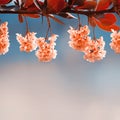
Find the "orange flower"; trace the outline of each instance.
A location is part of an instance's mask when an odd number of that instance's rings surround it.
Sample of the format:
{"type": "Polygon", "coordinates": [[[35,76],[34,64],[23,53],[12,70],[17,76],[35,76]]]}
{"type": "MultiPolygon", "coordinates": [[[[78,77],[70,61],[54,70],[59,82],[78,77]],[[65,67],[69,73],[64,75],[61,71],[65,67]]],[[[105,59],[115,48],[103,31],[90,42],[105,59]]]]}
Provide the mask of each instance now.
{"type": "Polygon", "coordinates": [[[120,53],[120,32],[118,32],[112,29],[111,37],[112,39],[111,40],[112,42],[110,44],[111,49],[113,49],[116,53],[120,53]]]}
{"type": "Polygon", "coordinates": [[[53,34],[52,36],[48,38],[48,42],[45,41],[45,38],[42,37],[38,38],[37,43],[37,44],[39,48],[36,52],[36,55],[39,60],[43,62],[47,62],[51,61],[51,60],[56,58],[57,52],[55,49],[55,44],[56,46],[55,42],[58,36],[58,35],[53,34]]]}
{"type": "Polygon", "coordinates": [[[5,54],[9,51],[9,47],[10,45],[8,37],[9,37],[8,32],[8,26],[7,28],[8,23],[6,22],[5,22],[1,24],[0,27],[0,56],[1,54],[5,54]]]}
{"type": "Polygon", "coordinates": [[[37,34],[33,32],[27,32],[27,33],[24,38],[22,35],[17,33],[16,36],[17,34],[16,38],[18,41],[20,45],[20,50],[23,51],[27,52],[31,52],[37,48],[36,42],[36,38],[37,39],[35,35],[37,34]]]}
{"type": "Polygon", "coordinates": [[[90,37],[88,37],[88,36],[90,32],[90,31],[87,25],[84,26],[79,28],[81,29],[79,30],[77,30],[71,27],[70,28],[68,31],[68,33],[70,34],[70,38],[72,40],[68,42],[69,46],[74,49],[77,50],[84,52],[90,41],[90,37]]]}
{"type": "Polygon", "coordinates": [[[105,42],[103,41],[103,37],[100,37],[100,38],[96,40],[97,41],[91,40],[92,41],[88,44],[90,45],[88,46],[86,51],[85,52],[84,59],[90,62],[95,62],[96,60],[100,60],[104,58],[106,54],[106,51],[104,50],[105,42]]]}

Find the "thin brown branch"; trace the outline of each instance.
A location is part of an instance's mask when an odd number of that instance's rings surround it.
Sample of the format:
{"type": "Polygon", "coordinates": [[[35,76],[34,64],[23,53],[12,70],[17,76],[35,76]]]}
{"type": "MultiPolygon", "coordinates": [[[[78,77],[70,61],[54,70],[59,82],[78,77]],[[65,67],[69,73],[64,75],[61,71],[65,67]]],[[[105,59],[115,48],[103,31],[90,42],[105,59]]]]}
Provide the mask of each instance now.
{"type": "MultiPolygon", "coordinates": [[[[85,10],[87,11],[81,10],[76,11],[78,10],[70,10],[72,9],[62,11],[63,14],[64,12],[67,13],[65,12],[76,14],[81,14],[89,16],[92,15],[96,15],[94,14],[98,15],[96,14],[110,13],[115,13],[116,12],[114,8],[112,8],[110,9],[98,11],[89,11],[85,10]]],[[[38,10],[34,11],[24,10],[11,10],[7,9],[9,10],[5,9],[6,10],[2,9],[2,11],[0,8],[0,14],[38,14],[43,15],[42,11],[38,10]]],[[[49,13],[49,12],[46,14],[54,14],[59,15],[56,13],[49,13]]]]}
{"type": "Polygon", "coordinates": [[[42,12],[40,11],[30,11],[26,10],[28,11],[24,10],[13,10],[15,11],[11,10],[0,10],[0,14],[42,14],[42,12]]]}
{"type": "Polygon", "coordinates": [[[80,14],[87,15],[87,16],[97,14],[110,13],[115,13],[115,12],[114,8],[112,8],[110,9],[98,11],[86,11],[88,10],[84,11],[80,11],[72,10],[67,11],[67,12],[76,14],[80,14]]]}

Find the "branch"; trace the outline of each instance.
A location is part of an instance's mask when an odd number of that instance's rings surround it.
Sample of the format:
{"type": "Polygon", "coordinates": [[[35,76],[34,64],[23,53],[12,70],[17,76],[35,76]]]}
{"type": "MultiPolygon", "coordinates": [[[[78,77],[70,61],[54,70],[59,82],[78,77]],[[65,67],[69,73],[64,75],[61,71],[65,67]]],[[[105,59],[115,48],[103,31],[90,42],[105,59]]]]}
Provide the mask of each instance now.
{"type": "MultiPolygon", "coordinates": [[[[74,10],[71,9],[67,9],[60,12],[62,13],[67,13],[65,12],[77,14],[82,14],[87,16],[100,14],[107,13],[115,13],[116,12],[114,8],[112,8],[110,9],[98,11],[89,11],[77,10],[79,11],[72,9],[74,10]]],[[[3,8],[5,9],[1,8],[3,9],[0,8],[0,14],[36,14],[45,15],[41,12],[43,11],[38,10],[34,11],[28,10],[18,10],[11,8],[13,9],[9,9],[5,8],[7,9],[3,8]]],[[[56,13],[46,12],[46,14],[52,14],[59,15],[59,13],[56,13]]]]}
{"type": "Polygon", "coordinates": [[[20,10],[0,10],[0,14],[42,14],[42,12],[40,11],[32,11],[20,10]]]}
{"type": "Polygon", "coordinates": [[[82,11],[70,10],[66,12],[77,14],[83,14],[88,16],[93,15],[101,14],[106,13],[115,13],[115,12],[114,8],[112,8],[110,9],[98,11],[82,11]]]}

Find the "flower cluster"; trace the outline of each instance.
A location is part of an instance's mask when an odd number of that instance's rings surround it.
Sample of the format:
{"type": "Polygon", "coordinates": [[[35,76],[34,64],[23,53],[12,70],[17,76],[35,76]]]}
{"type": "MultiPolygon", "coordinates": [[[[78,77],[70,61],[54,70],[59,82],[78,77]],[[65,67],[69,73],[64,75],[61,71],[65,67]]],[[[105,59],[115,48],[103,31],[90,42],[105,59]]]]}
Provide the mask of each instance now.
{"type": "Polygon", "coordinates": [[[77,30],[71,27],[70,28],[68,31],[68,32],[70,35],[70,40],[72,40],[68,42],[70,47],[74,49],[79,51],[84,52],[88,45],[90,41],[90,37],[88,36],[90,32],[90,30],[89,30],[87,25],[85,26],[80,28],[80,30],[77,30]]]}
{"type": "Polygon", "coordinates": [[[87,25],[86,25],[82,27],[78,30],[73,29],[75,28],[70,27],[70,30],[69,28],[68,32],[70,35],[70,41],[68,42],[70,47],[71,47],[76,50],[83,52],[84,52],[85,56],[84,54],[84,59],[90,62],[94,62],[98,60],[100,60],[104,58],[106,54],[106,51],[104,50],[105,44],[104,40],[103,42],[103,37],[98,38],[100,39],[94,40],[90,40],[92,39],[88,36],[90,32],[90,31],[87,25]]]}
{"type": "Polygon", "coordinates": [[[17,33],[16,36],[17,34],[16,38],[18,41],[20,45],[20,50],[23,51],[27,52],[31,52],[37,48],[36,42],[36,38],[37,39],[35,35],[37,34],[33,32],[27,32],[27,33],[24,38],[22,35],[17,33]]]}
{"type": "Polygon", "coordinates": [[[6,54],[9,50],[10,43],[9,40],[8,29],[7,25],[9,24],[6,22],[5,22],[1,24],[0,27],[0,56],[2,54],[6,54]]]}
{"type": "Polygon", "coordinates": [[[44,62],[48,62],[51,61],[51,60],[56,58],[57,52],[55,49],[55,44],[56,46],[55,42],[58,36],[58,35],[53,34],[52,36],[48,38],[48,42],[44,40],[46,39],[42,37],[38,38],[37,43],[37,44],[39,48],[36,52],[36,55],[40,61],[44,62]]]}
{"type": "Polygon", "coordinates": [[[116,52],[114,53],[120,53],[120,32],[118,32],[114,30],[112,30],[111,37],[112,38],[111,41],[110,45],[111,49],[112,49],[116,52]]]}
{"type": "Polygon", "coordinates": [[[100,38],[95,41],[96,40],[91,40],[85,52],[84,59],[90,62],[96,62],[94,61],[100,60],[104,58],[106,54],[106,51],[104,50],[105,42],[103,41],[103,37],[100,37],[100,38]]]}

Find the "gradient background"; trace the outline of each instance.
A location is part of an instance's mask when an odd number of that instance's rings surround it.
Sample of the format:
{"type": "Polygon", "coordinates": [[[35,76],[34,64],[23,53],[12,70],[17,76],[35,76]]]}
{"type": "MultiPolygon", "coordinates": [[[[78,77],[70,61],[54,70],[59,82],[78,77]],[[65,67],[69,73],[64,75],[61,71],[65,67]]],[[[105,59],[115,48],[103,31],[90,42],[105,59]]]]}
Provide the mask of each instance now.
{"type": "MultiPolygon", "coordinates": [[[[106,47],[107,53],[106,57],[101,61],[94,63],[90,63],[82,59],[83,54],[76,51],[72,49],[68,46],[69,36],[67,32],[70,26],[76,27],[77,23],[77,20],[67,20],[60,18],[61,20],[65,22],[65,25],[60,25],[51,20],[51,23],[53,32],[59,35],[56,48],[58,51],[58,55],[56,59],[49,63],[42,63],[38,61],[34,54],[34,52],[27,54],[19,51],[19,45],[16,39],[15,33],[25,33],[25,23],[21,24],[18,22],[17,15],[5,15],[1,14],[0,18],[3,22],[8,20],[9,26],[8,24],[9,29],[10,41],[11,44],[9,52],[5,55],[0,57],[0,120],[120,120],[120,55],[115,54],[109,47],[110,40],[109,33],[100,30],[96,27],[96,36],[98,37],[103,36],[106,43],[106,47]]],[[[42,24],[40,19],[28,19],[30,30],[38,33],[37,36],[45,36],[47,26],[46,19],[44,19],[44,23],[42,24]]],[[[85,16],[81,16],[81,21],[83,24],[87,24],[87,20],[85,16]]],[[[118,25],[120,25],[120,17],[118,17],[118,25]]]]}

